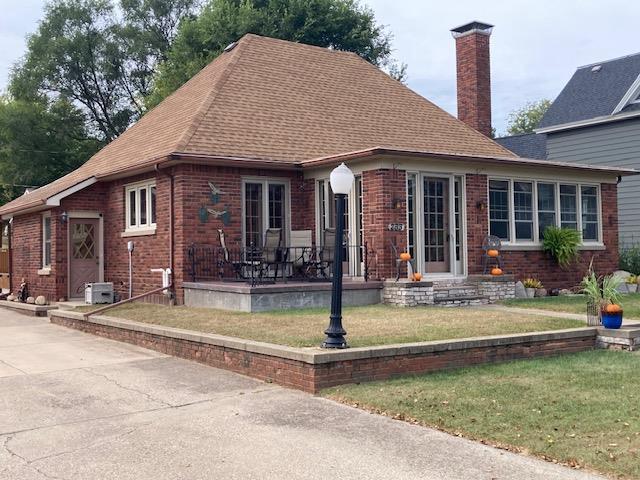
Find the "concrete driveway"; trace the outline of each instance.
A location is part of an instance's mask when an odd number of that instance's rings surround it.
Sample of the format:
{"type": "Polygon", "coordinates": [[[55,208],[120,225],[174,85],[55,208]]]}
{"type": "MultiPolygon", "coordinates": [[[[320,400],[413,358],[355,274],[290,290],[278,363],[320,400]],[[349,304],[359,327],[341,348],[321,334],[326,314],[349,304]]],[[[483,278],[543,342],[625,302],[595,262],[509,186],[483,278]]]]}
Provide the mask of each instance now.
{"type": "Polygon", "coordinates": [[[121,343],[109,341],[0,309],[0,479],[14,480],[75,479],[89,480],[198,479],[503,479],[587,479],[596,477],[519,455],[515,455],[431,430],[367,413],[315,397],[121,343]]]}

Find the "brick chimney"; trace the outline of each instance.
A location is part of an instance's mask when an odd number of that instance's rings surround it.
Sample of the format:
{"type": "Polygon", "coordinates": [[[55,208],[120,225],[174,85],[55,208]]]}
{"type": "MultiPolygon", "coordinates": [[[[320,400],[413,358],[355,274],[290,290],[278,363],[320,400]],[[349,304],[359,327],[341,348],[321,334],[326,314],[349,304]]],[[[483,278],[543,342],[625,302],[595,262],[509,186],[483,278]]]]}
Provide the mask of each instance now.
{"type": "Polygon", "coordinates": [[[489,39],[494,25],[474,21],[451,30],[456,43],[457,97],[458,118],[481,133],[489,137],[491,136],[491,96],[490,73],[490,52],[489,39]]]}

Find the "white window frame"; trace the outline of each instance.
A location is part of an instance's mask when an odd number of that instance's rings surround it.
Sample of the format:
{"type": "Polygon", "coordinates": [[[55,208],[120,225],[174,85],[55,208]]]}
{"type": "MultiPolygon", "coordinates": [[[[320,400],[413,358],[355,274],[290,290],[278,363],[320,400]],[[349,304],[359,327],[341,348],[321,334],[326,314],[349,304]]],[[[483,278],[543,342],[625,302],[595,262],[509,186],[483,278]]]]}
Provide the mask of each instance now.
{"type": "MultiPolygon", "coordinates": [[[[146,231],[155,231],[156,227],[156,223],[152,221],[152,198],[151,189],[156,187],[156,197],[157,195],[156,180],[149,180],[126,185],[124,189],[125,201],[125,232],[132,233],[146,231]],[[146,188],[146,223],[140,224],[141,212],[140,191],[146,188]],[[136,221],[133,225],[131,221],[130,196],[130,192],[135,192],[136,204],[136,212],[135,210],[136,221]]],[[[156,214],[157,216],[157,207],[156,214]]]]}
{"type": "Polygon", "coordinates": [[[50,270],[51,268],[53,254],[52,247],[52,233],[51,214],[52,213],[48,212],[42,215],[42,270],[50,270]],[[47,219],[49,224],[49,238],[47,241],[46,234],[46,226],[47,219]],[[49,246],[49,261],[47,264],[46,257],[46,249],[47,243],[49,246]]]}
{"type": "Polygon", "coordinates": [[[274,177],[242,177],[241,201],[242,211],[242,244],[243,248],[247,248],[246,241],[246,225],[245,221],[246,197],[246,184],[252,184],[257,183],[262,184],[262,202],[263,234],[269,227],[269,204],[268,185],[283,185],[285,190],[284,197],[284,217],[285,226],[282,232],[282,242],[285,246],[290,237],[291,223],[291,210],[290,187],[290,179],[274,177]]]}
{"type": "Polygon", "coordinates": [[[487,182],[487,218],[490,232],[490,209],[489,182],[493,180],[509,182],[509,229],[510,241],[502,240],[503,245],[507,246],[528,247],[542,247],[542,240],[539,235],[538,187],[539,183],[554,185],[555,199],[555,223],[556,227],[561,227],[560,196],[560,185],[569,185],[576,186],[577,218],[577,226],[582,238],[583,227],[582,222],[582,187],[595,187],[597,195],[598,235],[596,240],[582,240],[582,246],[587,247],[603,246],[603,223],[601,189],[601,184],[590,182],[578,182],[569,180],[565,181],[527,178],[521,177],[489,176],[487,182]],[[513,194],[513,182],[528,182],[533,183],[533,218],[535,239],[531,241],[517,241],[515,234],[515,218],[513,194]]]}

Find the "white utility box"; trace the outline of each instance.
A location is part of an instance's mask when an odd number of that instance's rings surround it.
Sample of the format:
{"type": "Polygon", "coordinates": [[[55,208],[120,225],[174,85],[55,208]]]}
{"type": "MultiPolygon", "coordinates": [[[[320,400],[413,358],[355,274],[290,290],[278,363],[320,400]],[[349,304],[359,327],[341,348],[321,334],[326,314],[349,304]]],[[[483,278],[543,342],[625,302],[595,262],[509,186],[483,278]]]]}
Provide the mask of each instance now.
{"type": "Polygon", "coordinates": [[[103,283],[89,283],[85,284],[85,304],[110,304],[114,302],[114,297],[113,282],[105,282],[103,283]]]}

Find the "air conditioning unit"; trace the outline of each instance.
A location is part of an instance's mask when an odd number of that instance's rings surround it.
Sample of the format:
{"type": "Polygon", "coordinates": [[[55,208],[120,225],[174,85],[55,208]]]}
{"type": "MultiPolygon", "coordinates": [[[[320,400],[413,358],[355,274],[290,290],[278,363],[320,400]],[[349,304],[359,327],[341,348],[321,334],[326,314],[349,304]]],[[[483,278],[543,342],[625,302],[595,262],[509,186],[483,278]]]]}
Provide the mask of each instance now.
{"type": "Polygon", "coordinates": [[[114,302],[114,297],[113,282],[105,282],[103,283],[89,283],[85,284],[85,304],[110,304],[114,302]]]}

